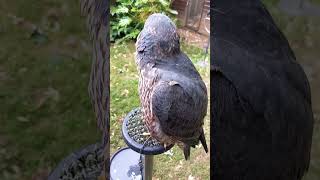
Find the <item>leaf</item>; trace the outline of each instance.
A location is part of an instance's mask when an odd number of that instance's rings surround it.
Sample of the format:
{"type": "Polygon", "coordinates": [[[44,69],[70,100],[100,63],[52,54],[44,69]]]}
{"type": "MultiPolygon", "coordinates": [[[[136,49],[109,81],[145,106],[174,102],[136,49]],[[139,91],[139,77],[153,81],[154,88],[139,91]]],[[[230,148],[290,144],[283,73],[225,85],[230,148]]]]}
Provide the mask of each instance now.
{"type": "Polygon", "coordinates": [[[53,99],[53,100],[57,102],[58,100],[59,102],[60,95],[59,91],[58,91],[55,89],[51,87],[50,86],[44,94],[49,97],[53,99]]]}
{"type": "Polygon", "coordinates": [[[116,14],[127,13],[129,12],[129,9],[127,7],[121,6],[117,8],[116,8],[115,12],[116,14]]]}
{"type": "Polygon", "coordinates": [[[178,11],[170,9],[169,8],[168,12],[174,15],[178,15],[178,11]]]}
{"type": "Polygon", "coordinates": [[[38,92],[34,92],[36,93],[35,102],[35,107],[34,109],[36,110],[40,108],[50,99],[51,99],[56,102],[59,101],[60,94],[59,91],[58,91],[51,87],[48,87],[47,89],[36,91],[38,92]]]}
{"type": "Polygon", "coordinates": [[[165,0],[159,0],[160,3],[164,6],[168,6],[169,4],[169,2],[165,0]]]}
{"type": "Polygon", "coordinates": [[[20,116],[16,118],[18,119],[17,120],[20,122],[29,122],[29,119],[25,118],[27,117],[20,116]]]}
{"type": "Polygon", "coordinates": [[[138,6],[144,5],[149,2],[147,1],[149,0],[137,0],[135,4],[133,5],[138,6]]]}
{"type": "Polygon", "coordinates": [[[175,167],[175,171],[179,171],[182,167],[182,165],[176,165],[175,167]]]}
{"type": "Polygon", "coordinates": [[[173,154],[172,148],[171,150],[165,152],[164,154],[169,156],[173,156],[174,152],[173,154]]]}
{"type": "Polygon", "coordinates": [[[31,39],[37,44],[43,44],[48,42],[48,36],[46,36],[46,35],[42,33],[37,30],[35,30],[31,35],[31,39]]]}
{"type": "Polygon", "coordinates": [[[140,32],[140,31],[136,29],[136,30],[133,31],[129,34],[125,36],[126,38],[133,39],[137,38],[137,37],[140,32]]]}
{"type": "MultiPolygon", "coordinates": [[[[116,14],[116,10],[117,8],[113,6],[110,8],[110,12],[111,16],[114,16],[116,14]]],[[[115,23],[111,22],[111,25],[115,23]]]]}
{"type": "Polygon", "coordinates": [[[123,96],[128,97],[129,93],[129,90],[126,89],[122,91],[121,96],[123,96]]]}
{"type": "Polygon", "coordinates": [[[120,26],[125,26],[129,25],[132,21],[133,20],[129,17],[125,17],[121,19],[120,18],[119,25],[120,26]]]}
{"type": "Polygon", "coordinates": [[[196,180],[194,179],[196,178],[191,175],[189,175],[188,178],[188,180],[196,180]]]}
{"type": "Polygon", "coordinates": [[[117,0],[115,4],[111,9],[111,18],[110,27],[111,25],[110,39],[118,44],[118,41],[123,41],[135,39],[142,29],[145,22],[149,15],[157,12],[161,12],[168,15],[175,23],[175,17],[179,12],[170,9],[170,0],[133,0],[135,1],[129,0],[117,0]]]}
{"type": "Polygon", "coordinates": [[[121,5],[126,6],[131,6],[132,5],[134,1],[132,0],[117,0],[121,5]]]}

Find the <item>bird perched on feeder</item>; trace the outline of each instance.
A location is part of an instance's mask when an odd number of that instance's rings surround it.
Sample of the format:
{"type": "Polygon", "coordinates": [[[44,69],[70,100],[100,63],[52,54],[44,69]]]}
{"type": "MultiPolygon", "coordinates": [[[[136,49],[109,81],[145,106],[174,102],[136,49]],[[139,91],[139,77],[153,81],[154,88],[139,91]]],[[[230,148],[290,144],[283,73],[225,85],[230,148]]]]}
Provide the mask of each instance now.
{"type": "Polygon", "coordinates": [[[213,167],[212,179],[240,180],[301,180],[309,166],[313,127],[313,116],[309,83],[303,69],[298,63],[285,37],[276,26],[271,16],[260,0],[216,0],[211,11],[214,20],[211,55],[211,82],[212,108],[211,117],[213,124],[211,128],[213,144],[213,167]]]}
{"type": "Polygon", "coordinates": [[[206,152],[208,151],[203,130],[204,118],[206,114],[208,101],[206,87],[201,77],[190,60],[180,49],[179,36],[175,25],[168,17],[162,14],[152,14],[146,21],[143,29],[138,36],[136,44],[136,62],[139,73],[139,94],[143,114],[143,118],[151,136],[155,138],[162,143],[165,147],[172,144],[178,144],[183,150],[185,159],[188,159],[190,155],[190,147],[195,147],[200,141],[206,152]]]}

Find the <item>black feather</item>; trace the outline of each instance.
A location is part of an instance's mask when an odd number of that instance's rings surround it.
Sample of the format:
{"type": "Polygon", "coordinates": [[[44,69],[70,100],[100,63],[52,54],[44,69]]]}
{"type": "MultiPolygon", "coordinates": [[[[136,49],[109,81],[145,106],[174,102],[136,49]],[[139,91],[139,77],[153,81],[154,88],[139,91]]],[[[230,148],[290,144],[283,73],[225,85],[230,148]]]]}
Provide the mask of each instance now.
{"type": "Polygon", "coordinates": [[[190,146],[186,144],[185,143],[183,149],[185,160],[188,160],[190,157],[190,146]]]}
{"type": "Polygon", "coordinates": [[[213,150],[212,156],[214,164],[211,179],[264,180],[301,180],[309,165],[313,126],[313,117],[309,84],[306,76],[302,68],[298,63],[285,37],[280,31],[260,0],[215,0],[215,8],[219,11],[212,11],[214,21],[211,53],[211,71],[210,75],[212,96],[211,118],[213,122],[211,132],[212,132],[213,150]]]}
{"type": "Polygon", "coordinates": [[[208,149],[205,138],[204,132],[202,129],[202,133],[200,135],[199,139],[201,143],[204,148],[206,153],[208,153],[208,149]]]}

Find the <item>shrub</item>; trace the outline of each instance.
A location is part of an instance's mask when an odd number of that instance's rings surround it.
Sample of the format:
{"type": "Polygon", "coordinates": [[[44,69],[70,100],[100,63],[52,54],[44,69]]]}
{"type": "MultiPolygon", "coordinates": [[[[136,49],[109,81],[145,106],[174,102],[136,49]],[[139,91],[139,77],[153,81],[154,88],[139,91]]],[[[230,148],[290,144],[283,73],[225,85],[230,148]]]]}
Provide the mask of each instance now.
{"type": "Polygon", "coordinates": [[[126,40],[132,40],[136,39],[139,33],[142,29],[145,21],[150,14],[155,13],[163,13],[167,15],[176,21],[175,15],[177,15],[177,11],[172,10],[170,7],[170,1],[166,0],[116,0],[115,5],[111,9],[111,23],[110,21],[111,30],[110,37],[112,42],[116,41],[118,42],[126,40]]]}

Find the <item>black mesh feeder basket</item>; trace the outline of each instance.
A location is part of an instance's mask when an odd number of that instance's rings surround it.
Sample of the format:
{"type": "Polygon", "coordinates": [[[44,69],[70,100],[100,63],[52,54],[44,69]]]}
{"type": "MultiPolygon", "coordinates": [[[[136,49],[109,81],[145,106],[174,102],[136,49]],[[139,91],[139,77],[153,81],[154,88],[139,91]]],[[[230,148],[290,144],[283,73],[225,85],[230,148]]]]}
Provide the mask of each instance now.
{"type": "Polygon", "coordinates": [[[173,147],[173,144],[165,148],[155,139],[147,135],[148,131],[142,120],[142,114],[140,108],[136,108],[131,111],[124,119],[122,127],[122,134],[125,141],[128,147],[119,150],[115,153],[111,159],[110,164],[110,172],[111,180],[152,180],[153,156],[154,156],[165,152],[173,147]]]}
{"type": "Polygon", "coordinates": [[[82,148],[78,150],[71,153],[58,164],[56,168],[54,168],[48,177],[48,180],[96,180],[100,174],[102,169],[103,156],[103,150],[102,146],[98,143],[96,143],[82,148]]]}

